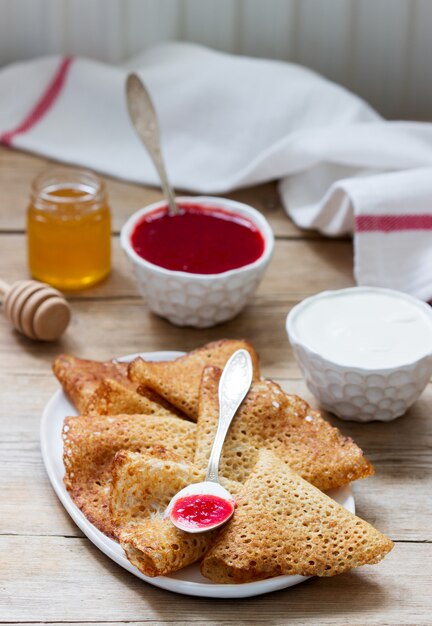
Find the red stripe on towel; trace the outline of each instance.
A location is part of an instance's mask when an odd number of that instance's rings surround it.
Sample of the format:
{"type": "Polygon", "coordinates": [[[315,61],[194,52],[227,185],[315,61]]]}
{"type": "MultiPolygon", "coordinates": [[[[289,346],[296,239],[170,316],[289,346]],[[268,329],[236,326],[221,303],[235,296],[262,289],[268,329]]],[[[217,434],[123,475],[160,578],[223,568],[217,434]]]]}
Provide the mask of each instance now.
{"type": "Polygon", "coordinates": [[[371,232],[375,231],[384,232],[389,232],[413,230],[432,230],[432,214],[416,214],[412,215],[363,215],[355,217],[355,228],[356,232],[371,232]]]}
{"type": "Polygon", "coordinates": [[[51,81],[40,98],[35,105],[20,124],[20,125],[13,129],[4,133],[0,137],[0,143],[6,145],[10,145],[15,136],[26,132],[39,122],[53,105],[61,92],[66,80],[67,74],[73,59],[65,56],[61,61],[51,81]]]}

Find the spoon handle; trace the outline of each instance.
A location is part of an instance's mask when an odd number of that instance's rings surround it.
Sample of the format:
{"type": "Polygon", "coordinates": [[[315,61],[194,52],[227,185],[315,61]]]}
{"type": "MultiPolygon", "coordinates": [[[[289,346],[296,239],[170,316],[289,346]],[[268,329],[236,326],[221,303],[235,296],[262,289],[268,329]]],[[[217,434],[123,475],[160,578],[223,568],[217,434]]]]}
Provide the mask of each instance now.
{"type": "Polygon", "coordinates": [[[152,161],[158,173],[163,191],[168,201],[169,211],[169,215],[175,215],[179,213],[173,190],[168,180],[162,155],[160,141],[160,133],[157,116],[152,100],[146,88],[137,74],[132,73],[127,77],[126,91],[129,114],[137,133],[145,146],[152,161]]]}
{"type": "Polygon", "coordinates": [[[225,365],[219,384],[218,392],[219,398],[219,417],[217,429],[208,464],[206,477],[206,481],[218,482],[218,470],[221,452],[228,429],[241,403],[249,390],[252,381],[253,371],[252,361],[249,353],[245,349],[240,349],[233,354],[225,365]]]}

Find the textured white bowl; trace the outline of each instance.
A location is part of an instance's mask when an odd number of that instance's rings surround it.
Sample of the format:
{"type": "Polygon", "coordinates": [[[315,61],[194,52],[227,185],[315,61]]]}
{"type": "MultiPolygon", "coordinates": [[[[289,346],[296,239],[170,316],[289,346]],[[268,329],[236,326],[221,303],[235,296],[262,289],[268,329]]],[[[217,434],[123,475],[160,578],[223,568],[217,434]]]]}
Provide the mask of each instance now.
{"type": "Polygon", "coordinates": [[[152,204],[134,213],[121,229],[121,245],[133,265],[139,290],[151,310],[178,326],[189,326],[199,328],[211,327],[234,317],[242,310],[260,282],[272,255],[274,244],[273,233],[269,224],[260,212],[245,204],[222,198],[201,196],[199,197],[177,197],[178,202],[191,203],[228,210],[249,218],[258,228],[263,236],[265,244],[263,254],[254,262],[239,268],[216,274],[198,274],[169,270],[146,261],[135,252],[131,243],[131,236],[138,221],[146,214],[167,205],[165,201],[152,204]]]}
{"type": "Polygon", "coordinates": [[[333,294],[366,291],[375,291],[392,294],[407,300],[432,317],[432,310],[428,305],[406,294],[385,289],[365,287],[357,287],[334,292],[326,291],[306,299],[294,307],[287,316],[286,330],[297,361],[308,387],[323,407],[343,419],[364,422],[376,420],[381,421],[390,421],[404,414],[417,399],[428,383],[432,374],[432,354],[428,353],[418,360],[392,368],[363,368],[342,365],[332,361],[308,347],[307,342],[301,340],[295,330],[294,320],[312,300],[329,297],[333,294]]]}

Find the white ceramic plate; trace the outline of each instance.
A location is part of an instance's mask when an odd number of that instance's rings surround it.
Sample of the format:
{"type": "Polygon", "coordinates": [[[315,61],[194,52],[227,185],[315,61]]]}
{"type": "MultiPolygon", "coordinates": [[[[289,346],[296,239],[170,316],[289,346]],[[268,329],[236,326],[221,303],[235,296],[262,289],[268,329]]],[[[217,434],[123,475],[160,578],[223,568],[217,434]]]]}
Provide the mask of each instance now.
{"type": "MultiPolygon", "coordinates": [[[[307,577],[297,576],[280,576],[261,581],[242,584],[215,584],[202,577],[198,565],[192,565],[172,575],[152,578],[144,575],[128,561],[120,545],[102,533],[88,521],[71,499],[63,483],[64,476],[62,430],[64,417],[78,414],[63,392],[59,390],[51,398],[44,410],[41,423],[41,450],[47,473],[54,489],[61,502],[74,521],[86,536],[103,552],[113,560],[134,575],[155,586],[187,595],[223,598],[236,598],[254,596],[292,586],[304,581],[307,577]]],[[[355,513],[355,504],[350,485],[327,493],[334,499],[350,511],[355,513]]],[[[168,351],[129,355],[118,360],[129,362],[139,355],[148,360],[172,360],[184,354],[180,352],[168,351]]]]}

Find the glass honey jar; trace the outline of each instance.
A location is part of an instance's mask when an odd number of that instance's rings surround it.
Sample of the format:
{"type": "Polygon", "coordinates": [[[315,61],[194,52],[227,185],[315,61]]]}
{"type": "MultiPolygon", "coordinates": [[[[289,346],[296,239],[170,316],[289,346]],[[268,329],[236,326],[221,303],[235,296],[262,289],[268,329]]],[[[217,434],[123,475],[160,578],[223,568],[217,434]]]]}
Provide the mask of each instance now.
{"type": "Polygon", "coordinates": [[[91,172],[82,170],[67,170],[60,168],[52,168],[36,178],[32,185],[31,198],[27,213],[28,260],[32,276],[61,290],[77,290],[89,287],[106,277],[111,268],[111,218],[104,181],[91,172]]]}

